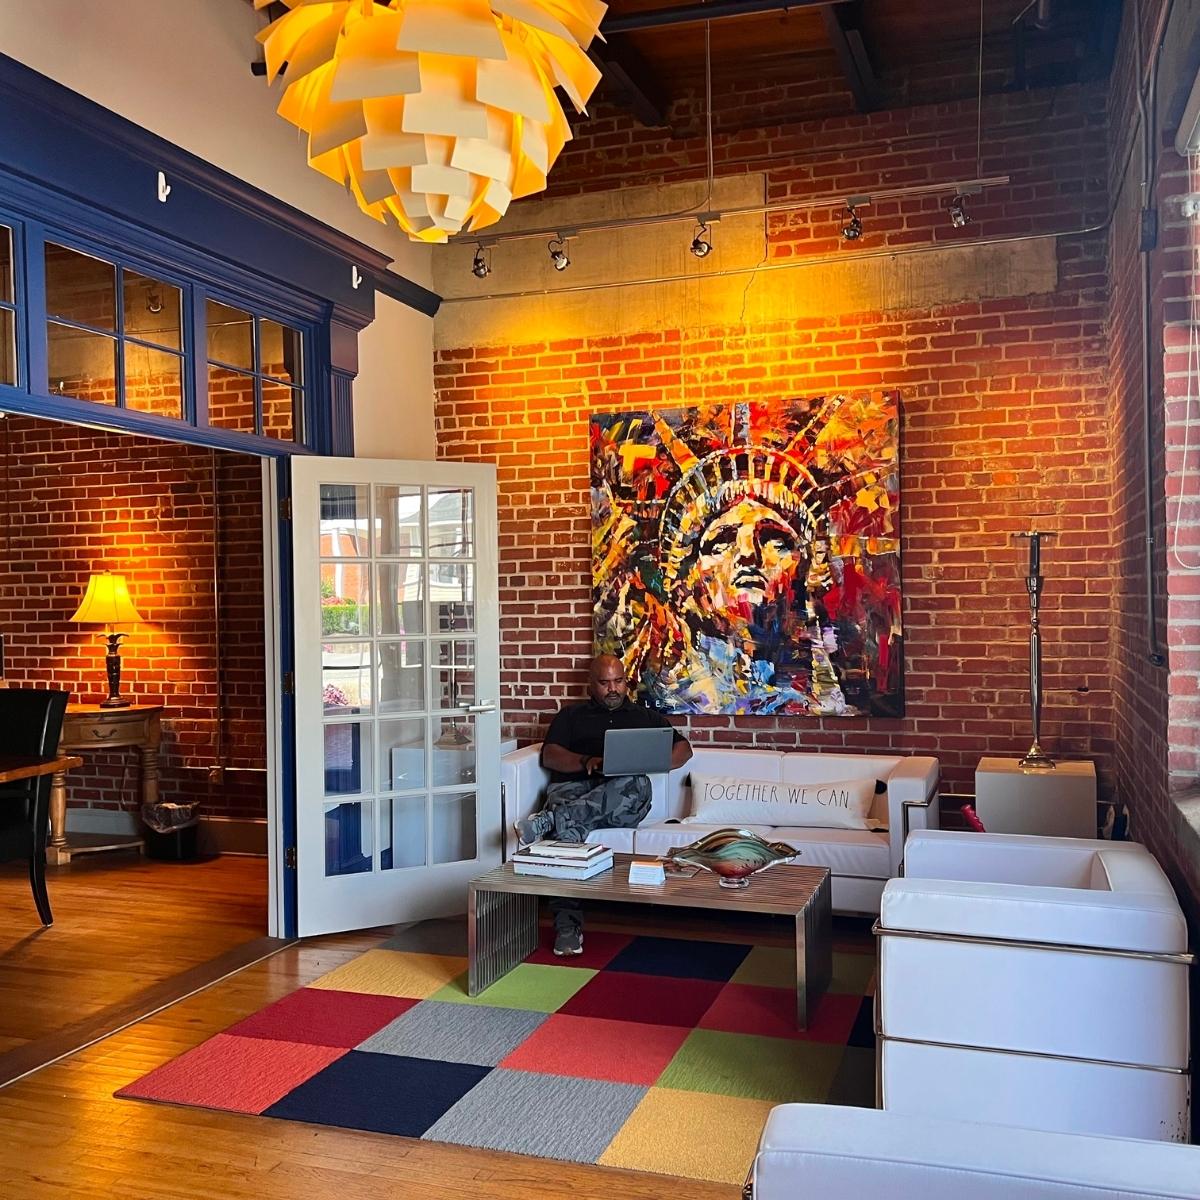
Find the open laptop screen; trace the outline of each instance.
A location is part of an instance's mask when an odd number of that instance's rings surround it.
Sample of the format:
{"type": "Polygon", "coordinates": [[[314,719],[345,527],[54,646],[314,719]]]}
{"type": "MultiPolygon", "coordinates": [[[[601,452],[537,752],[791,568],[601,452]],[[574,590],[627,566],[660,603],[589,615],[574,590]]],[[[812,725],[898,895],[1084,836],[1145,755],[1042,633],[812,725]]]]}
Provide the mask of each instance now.
{"type": "Polygon", "coordinates": [[[670,770],[674,734],[671,728],[644,728],[640,729],[609,729],[605,734],[602,771],[605,776],[662,773],[670,770]]]}

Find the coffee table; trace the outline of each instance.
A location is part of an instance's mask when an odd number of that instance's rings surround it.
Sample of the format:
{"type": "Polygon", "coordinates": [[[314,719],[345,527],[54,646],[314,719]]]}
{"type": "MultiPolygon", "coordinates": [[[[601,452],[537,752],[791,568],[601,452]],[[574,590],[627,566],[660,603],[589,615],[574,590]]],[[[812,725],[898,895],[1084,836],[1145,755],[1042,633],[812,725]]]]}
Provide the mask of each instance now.
{"type": "Polygon", "coordinates": [[[746,889],[721,888],[713,874],[703,871],[689,878],[669,877],[663,885],[630,884],[628,874],[633,855],[617,853],[611,870],[583,881],[515,874],[511,862],[496,868],[468,883],[468,913],[469,995],[476,996],[523,961],[538,945],[538,898],[542,896],[771,914],[791,917],[795,922],[797,1027],[806,1030],[814,1004],[829,985],[832,973],[831,875],[827,868],[786,865],[775,867],[754,877],[746,889]]]}

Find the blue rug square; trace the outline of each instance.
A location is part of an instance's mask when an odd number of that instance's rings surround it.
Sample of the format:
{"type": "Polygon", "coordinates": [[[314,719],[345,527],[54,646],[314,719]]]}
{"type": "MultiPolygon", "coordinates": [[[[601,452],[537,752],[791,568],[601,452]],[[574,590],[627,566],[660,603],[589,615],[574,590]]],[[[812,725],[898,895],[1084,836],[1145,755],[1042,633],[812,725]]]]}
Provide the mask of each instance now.
{"type": "Polygon", "coordinates": [[[488,1067],[436,1061],[352,1050],[269,1107],[263,1115],[305,1122],[419,1138],[492,1070],[488,1067]]]}
{"type": "Polygon", "coordinates": [[[728,982],[753,947],[739,944],[643,936],[639,936],[613,958],[604,969],[621,972],[728,982]]]}

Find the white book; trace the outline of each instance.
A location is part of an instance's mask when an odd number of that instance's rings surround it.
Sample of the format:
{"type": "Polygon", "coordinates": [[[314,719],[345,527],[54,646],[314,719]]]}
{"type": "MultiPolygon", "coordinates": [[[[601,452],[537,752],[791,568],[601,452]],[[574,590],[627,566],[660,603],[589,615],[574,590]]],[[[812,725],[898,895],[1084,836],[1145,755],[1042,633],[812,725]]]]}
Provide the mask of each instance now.
{"type": "Polygon", "coordinates": [[[543,840],[529,844],[518,853],[527,853],[538,856],[577,860],[588,859],[606,853],[611,854],[611,848],[598,844],[573,842],[558,840],[543,840]]]}
{"type": "Polygon", "coordinates": [[[513,863],[528,865],[532,864],[550,866],[577,871],[592,867],[597,863],[604,862],[611,864],[613,860],[613,851],[609,850],[602,854],[591,857],[585,860],[575,860],[549,856],[531,855],[523,851],[515,854],[512,859],[513,863]]]}
{"type": "Polygon", "coordinates": [[[513,859],[513,869],[516,874],[565,879],[586,879],[612,869],[613,862],[610,856],[578,866],[560,865],[549,865],[538,863],[528,863],[513,859]]]}

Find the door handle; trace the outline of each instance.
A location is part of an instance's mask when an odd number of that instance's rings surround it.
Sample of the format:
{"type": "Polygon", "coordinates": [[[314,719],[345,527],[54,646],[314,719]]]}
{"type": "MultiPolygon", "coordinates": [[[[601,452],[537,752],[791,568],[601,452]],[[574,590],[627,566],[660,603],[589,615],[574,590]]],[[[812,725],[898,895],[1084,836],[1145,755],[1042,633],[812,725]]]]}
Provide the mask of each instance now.
{"type": "Polygon", "coordinates": [[[494,712],[496,708],[495,702],[490,700],[475,704],[464,703],[459,706],[465,713],[485,713],[494,712]]]}

